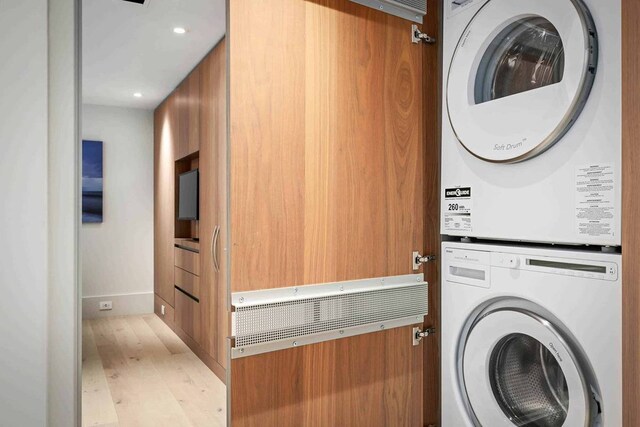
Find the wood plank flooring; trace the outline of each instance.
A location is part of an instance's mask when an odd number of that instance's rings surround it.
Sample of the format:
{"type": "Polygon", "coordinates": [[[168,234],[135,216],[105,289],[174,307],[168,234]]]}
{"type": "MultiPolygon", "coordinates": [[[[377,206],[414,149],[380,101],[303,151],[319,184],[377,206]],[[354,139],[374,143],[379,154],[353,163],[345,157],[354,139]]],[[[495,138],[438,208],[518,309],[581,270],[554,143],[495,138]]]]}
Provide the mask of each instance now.
{"type": "Polygon", "coordinates": [[[92,319],[83,321],[82,426],[113,427],[179,426],[192,427],[213,427],[226,425],[226,387],[161,320],[154,315],[92,319]]]}

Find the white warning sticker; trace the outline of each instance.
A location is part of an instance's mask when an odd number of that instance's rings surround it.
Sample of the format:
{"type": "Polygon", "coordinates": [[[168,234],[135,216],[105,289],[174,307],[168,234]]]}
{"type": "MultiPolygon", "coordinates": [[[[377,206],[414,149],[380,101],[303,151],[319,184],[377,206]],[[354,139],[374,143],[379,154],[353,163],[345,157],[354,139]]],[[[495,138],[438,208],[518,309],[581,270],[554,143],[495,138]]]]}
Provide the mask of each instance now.
{"type": "Polygon", "coordinates": [[[473,208],[471,187],[457,187],[445,189],[445,199],[443,204],[444,216],[444,230],[447,232],[472,232],[472,212],[473,208]]]}
{"type": "Polygon", "coordinates": [[[603,165],[589,165],[576,168],[576,231],[580,237],[611,237],[615,235],[616,224],[615,189],[615,171],[612,165],[607,164],[603,165]]]}

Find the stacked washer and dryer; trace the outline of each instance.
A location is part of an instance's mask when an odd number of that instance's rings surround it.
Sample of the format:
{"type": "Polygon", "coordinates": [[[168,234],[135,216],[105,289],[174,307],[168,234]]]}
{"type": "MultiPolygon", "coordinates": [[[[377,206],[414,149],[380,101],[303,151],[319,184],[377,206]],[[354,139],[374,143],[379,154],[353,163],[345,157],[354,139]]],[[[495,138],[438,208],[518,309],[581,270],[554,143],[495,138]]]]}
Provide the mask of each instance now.
{"type": "Polygon", "coordinates": [[[442,168],[442,334],[442,423],[443,427],[474,426],[622,426],[621,283],[621,0],[445,0],[443,35],[444,80],[443,89],[442,168]]]}

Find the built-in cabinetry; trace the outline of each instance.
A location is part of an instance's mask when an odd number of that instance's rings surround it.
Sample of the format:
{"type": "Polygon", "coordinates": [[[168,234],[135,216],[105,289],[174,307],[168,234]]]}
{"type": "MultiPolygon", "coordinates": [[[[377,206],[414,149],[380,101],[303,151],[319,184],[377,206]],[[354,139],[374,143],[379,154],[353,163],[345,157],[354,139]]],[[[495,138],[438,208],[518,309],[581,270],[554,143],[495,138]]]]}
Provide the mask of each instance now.
{"type": "Polygon", "coordinates": [[[226,246],[226,87],[225,43],[223,39],[196,67],[164,102],[156,109],[154,118],[155,142],[155,192],[154,225],[155,247],[154,265],[155,275],[155,311],[223,381],[225,377],[227,328],[226,281],[226,262],[222,261],[226,246]],[[178,181],[180,174],[199,169],[199,220],[185,221],[177,219],[178,181]]]}
{"type": "MultiPolygon", "coordinates": [[[[230,288],[233,293],[426,272],[429,278],[430,310],[438,305],[433,268],[413,270],[413,251],[432,254],[440,240],[438,222],[438,86],[438,47],[411,43],[412,23],[348,0],[263,0],[257,8],[254,0],[234,0],[228,3],[230,190],[230,288]]],[[[290,349],[231,359],[229,397],[231,423],[234,427],[323,425],[330,426],[420,426],[439,423],[437,411],[438,334],[414,346],[411,326],[303,346],[292,344],[290,349]],[[424,387],[423,377],[432,381],[424,387]]],[[[418,28],[437,35],[437,1],[429,2],[428,26],[418,28]]],[[[434,309],[421,327],[437,326],[437,313],[434,309]]]]}

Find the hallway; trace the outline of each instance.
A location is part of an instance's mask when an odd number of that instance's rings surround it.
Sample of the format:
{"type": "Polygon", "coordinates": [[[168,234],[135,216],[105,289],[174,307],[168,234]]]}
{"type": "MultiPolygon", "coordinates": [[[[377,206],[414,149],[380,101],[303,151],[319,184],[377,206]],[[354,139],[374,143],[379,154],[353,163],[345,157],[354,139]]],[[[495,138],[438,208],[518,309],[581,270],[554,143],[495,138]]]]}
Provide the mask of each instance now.
{"type": "Polygon", "coordinates": [[[168,425],[177,426],[224,426],[226,419],[226,392],[224,384],[208,369],[178,337],[175,333],[154,314],[140,316],[118,317],[83,320],[83,373],[82,392],[83,406],[82,425],[107,427],[148,426],[168,425]]]}

